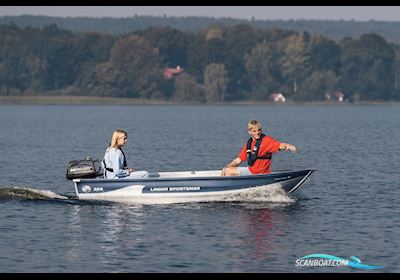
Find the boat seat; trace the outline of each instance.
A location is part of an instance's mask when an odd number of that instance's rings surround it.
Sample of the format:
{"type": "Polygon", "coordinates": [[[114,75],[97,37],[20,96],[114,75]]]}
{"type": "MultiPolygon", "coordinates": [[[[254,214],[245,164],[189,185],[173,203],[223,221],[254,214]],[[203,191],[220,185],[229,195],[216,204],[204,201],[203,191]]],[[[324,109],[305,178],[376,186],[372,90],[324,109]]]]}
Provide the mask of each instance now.
{"type": "Polygon", "coordinates": [[[159,178],[160,176],[158,172],[148,172],[149,178],[159,178]]]}

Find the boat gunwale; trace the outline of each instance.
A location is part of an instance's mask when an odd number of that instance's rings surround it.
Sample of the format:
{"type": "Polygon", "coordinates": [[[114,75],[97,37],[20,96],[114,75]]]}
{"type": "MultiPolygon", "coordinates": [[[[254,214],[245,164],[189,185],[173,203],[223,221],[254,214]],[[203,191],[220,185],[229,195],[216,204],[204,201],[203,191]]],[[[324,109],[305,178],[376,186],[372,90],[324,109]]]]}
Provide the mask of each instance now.
{"type": "MultiPolygon", "coordinates": [[[[240,176],[195,176],[189,177],[191,176],[183,177],[161,177],[139,178],[122,178],[108,179],[100,178],[102,179],[92,178],[80,178],[71,180],[75,183],[81,183],[85,182],[90,183],[94,182],[101,183],[108,182],[106,183],[117,182],[151,182],[153,181],[162,182],[194,180],[198,180],[202,181],[207,180],[243,180],[267,178],[273,178],[279,176],[285,176],[285,174],[291,174],[301,172],[307,173],[307,178],[317,169],[304,169],[302,170],[290,171],[278,172],[274,172],[267,174],[259,174],[240,176]]],[[[209,171],[215,171],[214,169],[209,171]]],[[[305,176],[304,174],[300,176],[305,176]]]]}

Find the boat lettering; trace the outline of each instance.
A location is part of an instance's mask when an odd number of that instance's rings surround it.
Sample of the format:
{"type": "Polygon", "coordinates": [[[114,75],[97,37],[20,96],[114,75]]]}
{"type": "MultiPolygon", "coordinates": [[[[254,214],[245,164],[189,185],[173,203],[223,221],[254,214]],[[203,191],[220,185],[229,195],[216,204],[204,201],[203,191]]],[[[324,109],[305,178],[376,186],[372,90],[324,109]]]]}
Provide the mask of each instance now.
{"type": "Polygon", "coordinates": [[[187,186],[183,187],[152,187],[149,189],[151,193],[152,192],[171,192],[188,191],[200,191],[201,187],[194,187],[187,186]]]}
{"type": "Polygon", "coordinates": [[[93,190],[95,192],[103,192],[103,187],[94,187],[93,190]]]}
{"type": "Polygon", "coordinates": [[[150,191],[168,191],[168,187],[152,187],[151,186],[150,191]]]}
{"type": "Polygon", "coordinates": [[[199,187],[169,187],[169,191],[200,191],[201,188],[199,187]]]}

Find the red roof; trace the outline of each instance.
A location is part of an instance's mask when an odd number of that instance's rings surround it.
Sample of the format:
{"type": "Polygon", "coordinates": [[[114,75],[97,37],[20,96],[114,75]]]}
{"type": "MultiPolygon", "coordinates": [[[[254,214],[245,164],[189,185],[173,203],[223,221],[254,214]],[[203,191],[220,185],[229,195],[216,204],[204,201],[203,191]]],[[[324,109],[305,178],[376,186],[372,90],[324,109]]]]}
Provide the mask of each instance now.
{"type": "Polygon", "coordinates": [[[181,69],[180,66],[175,67],[177,68],[165,68],[164,73],[164,75],[163,73],[165,79],[172,79],[174,75],[177,75],[183,72],[184,71],[182,67],[181,69]]]}

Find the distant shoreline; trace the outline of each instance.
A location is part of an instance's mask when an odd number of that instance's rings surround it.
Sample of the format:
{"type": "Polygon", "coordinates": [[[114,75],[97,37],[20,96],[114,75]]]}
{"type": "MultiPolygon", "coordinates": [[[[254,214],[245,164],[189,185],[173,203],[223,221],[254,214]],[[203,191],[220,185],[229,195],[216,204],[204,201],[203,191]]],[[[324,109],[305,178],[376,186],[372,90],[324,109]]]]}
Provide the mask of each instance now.
{"type": "MultiPolygon", "coordinates": [[[[156,100],[132,98],[93,97],[91,96],[48,96],[39,95],[35,96],[0,96],[0,105],[198,105],[203,106],[212,104],[186,103],[180,103],[163,100],[156,100]]],[[[302,102],[294,103],[296,102],[276,103],[269,101],[237,101],[233,102],[228,102],[213,104],[211,105],[259,105],[290,106],[294,105],[327,106],[365,105],[400,105],[400,102],[368,102],[364,101],[356,103],[328,101],[302,102]]]]}
{"type": "Polygon", "coordinates": [[[0,96],[0,104],[3,105],[125,105],[123,104],[130,105],[157,105],[172,104],[168,101],[154,100],[143,99],[123,98],[102,97],[82,96],[46,96],[38,95],[36,96],[0,96]]]}

